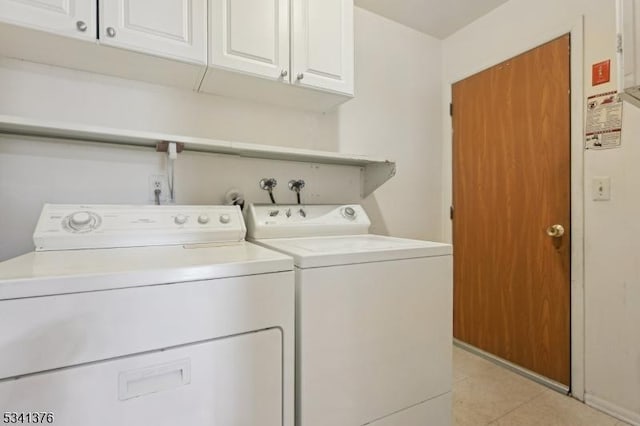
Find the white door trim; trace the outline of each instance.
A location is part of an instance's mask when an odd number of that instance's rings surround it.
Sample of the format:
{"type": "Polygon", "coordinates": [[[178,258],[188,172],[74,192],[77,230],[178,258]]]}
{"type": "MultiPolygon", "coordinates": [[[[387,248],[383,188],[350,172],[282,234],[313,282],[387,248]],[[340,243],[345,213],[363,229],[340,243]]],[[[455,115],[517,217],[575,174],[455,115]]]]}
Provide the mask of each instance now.
{"type": "MultiPolygon", "coordinates": [[[[571,393],[575,398],[584,401],[585,389],[585,328],[584,269],[584,156],[583,141],[584,59],[584,16],[581,15],[578,20],[556,29],[539,35],[534,44],[527,43],[519,46],[517,52],[506,53],[503,58],[492,58],[491,64],[482,64],[465,75],[457,75],[445,82],[443,98],[446,110],[451,100],[451,86],[455,83],[495,65],[568,33],[571,35],[571,219],[572,223],[571,254],[571,393]]],[[[452,203],[452,141],[451,120],[445,121],[449,124],[444,126],[443,179],[444,185],[442,218],[449,218],[449,207],[452,203]]],[[[444,219],[443,224],[443,236],[451,242],[452,226],[450,220],[444,219]]]]}

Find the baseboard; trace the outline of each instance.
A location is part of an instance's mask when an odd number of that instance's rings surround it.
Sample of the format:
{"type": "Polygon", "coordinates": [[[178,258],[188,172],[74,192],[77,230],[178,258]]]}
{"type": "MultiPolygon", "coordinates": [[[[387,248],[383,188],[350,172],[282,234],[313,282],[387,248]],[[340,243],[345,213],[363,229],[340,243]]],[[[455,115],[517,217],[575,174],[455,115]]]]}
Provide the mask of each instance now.
{"type": "Polygon", "coordinates": [[[491,362],[529,379],[560,393],[567,394],[569,393],[569,387],[518,365],[487,352],[483,350],[454,338],[452,344],[481,357],[491,362]]]}
{"type": "Polygon", "coordinates": [[[636,426],[640,426],[640,414],[618,406],[610,402],[585,392],[585,403],[590,406],[601,411],[611,415],[623,421],[636,426]]]}

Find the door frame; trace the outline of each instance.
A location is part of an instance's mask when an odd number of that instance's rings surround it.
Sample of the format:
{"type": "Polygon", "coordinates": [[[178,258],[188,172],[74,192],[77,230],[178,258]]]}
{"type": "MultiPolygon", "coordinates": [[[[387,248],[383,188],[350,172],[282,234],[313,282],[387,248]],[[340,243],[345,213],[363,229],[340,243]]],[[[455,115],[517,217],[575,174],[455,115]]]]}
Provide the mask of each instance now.
{"type": "MultiPolygon", "coordinates": [[[[516,51],[506,52],[504,56],[492,58],[487,64],[482,64],[463,75],[456,75],[454,79],[445,81],[443,97],[444,110],[448,110],[452,98],[451,93],[452,85],[457,82],[546,43],[566,34],[571,36],[570,78],[571,96],[571,135],[570,139],[571,161],[571,265],[570,282],[571,290],[570,317],[571,331],[570,335],[571,365],[571,395],[584,402],[585,384],[585,332],[584,263],[584,151],[583,147],[584,59],[584,16],[580,15],[578,20],[551,31],[547,31],[537,35],[534,42],[529,41],[522,44],[516,51]]],[[[443,181],[444,187],[442,208],[443,226],[442,232],[445,240],[452,241],[452,225],[449,216],[449,208],[452,204],[452,142],[453,138],[451,117],[445,117],[443,129],[443,181]]]]}

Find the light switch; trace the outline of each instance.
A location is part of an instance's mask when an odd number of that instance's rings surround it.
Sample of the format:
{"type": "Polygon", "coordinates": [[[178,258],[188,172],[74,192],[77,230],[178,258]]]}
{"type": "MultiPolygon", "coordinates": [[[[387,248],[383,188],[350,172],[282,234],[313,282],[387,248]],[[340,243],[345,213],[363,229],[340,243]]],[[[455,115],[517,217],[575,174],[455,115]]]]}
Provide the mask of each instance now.
{"type": "Polygon", "coordinates": [[[611,197],[611,181],[610,177],[606,176],[607,177],[594,177],[592,180],[592,199],[595,201],[609,201],[611,197]]]}

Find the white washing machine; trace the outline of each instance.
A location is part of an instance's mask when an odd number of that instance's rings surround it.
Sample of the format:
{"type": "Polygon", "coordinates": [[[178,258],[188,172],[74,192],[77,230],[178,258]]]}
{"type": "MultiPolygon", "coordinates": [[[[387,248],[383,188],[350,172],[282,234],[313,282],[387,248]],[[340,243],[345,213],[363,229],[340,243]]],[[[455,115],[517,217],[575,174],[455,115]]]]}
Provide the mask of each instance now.
{"type": "Polygon", "coordinates": [[[236,206],[87,206],[45,205],[34,235],[37,251],[0,263],[0,412],[16,423],[52,423],[67,426],[166,426],[184,425],[249,426],[293,426],[294,416],[294,272],[291,258],[244,241],[245,229],[242,214],[236,206]]]}
{"type": "Polygon", "coordinates": [[[248,240],[294,257],[296,270],[296,425],[301,426],[358,426],[363,425],[388,426],[443,426],[451,424],[452,352],[452,247],[446,244],[396,238],[367,234],[371,222],[360,205],[339,206],[251,205],[247,213],[248,240]]]}

